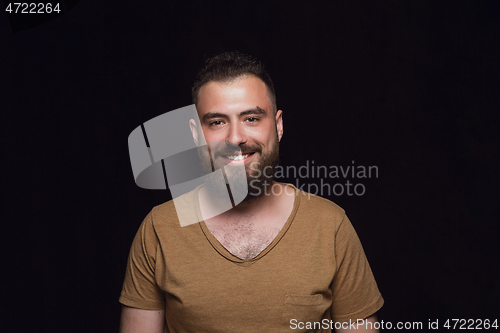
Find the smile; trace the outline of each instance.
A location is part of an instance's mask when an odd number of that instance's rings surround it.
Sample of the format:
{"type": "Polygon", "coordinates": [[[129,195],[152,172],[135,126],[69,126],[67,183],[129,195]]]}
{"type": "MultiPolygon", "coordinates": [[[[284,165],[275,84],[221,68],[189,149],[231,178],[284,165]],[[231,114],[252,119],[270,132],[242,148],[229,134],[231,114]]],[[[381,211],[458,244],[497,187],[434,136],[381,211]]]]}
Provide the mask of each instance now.
{"type": "Polygon", "coordinates": [[[251,153],[242,154],[228,155],[224,155],[223,157],[228,159],[232,161],[242,161],[249,157],[250,156],[254,154],[253,152],[251,153]]]}
{"type": "Polygon", "coordinates": [[[239,155],[227,156],[228,159],[233,160],[242,160],[248,157],[250,155],[248,154],[246,155],[239,155]]]}

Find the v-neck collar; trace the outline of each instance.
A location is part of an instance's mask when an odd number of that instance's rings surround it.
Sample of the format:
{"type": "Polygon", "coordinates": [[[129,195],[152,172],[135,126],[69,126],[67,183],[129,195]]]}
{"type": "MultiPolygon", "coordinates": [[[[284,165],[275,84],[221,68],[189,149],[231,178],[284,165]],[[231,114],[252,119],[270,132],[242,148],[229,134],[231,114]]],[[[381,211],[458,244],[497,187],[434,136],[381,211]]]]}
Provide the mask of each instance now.
{"type": "Polygon", "coordinates": [[[297,211],[300,204],[300,197],[298,194],[298,190],[294,185],[281,183],[284,185],[293,187],[295,193],[294,202],[292,210],[286,222],[283,226],[280,231],[270,244],[255,257],[247,260],[238,257],[229,252],[209,230],[204,220],[203,219],[200,207],[198,193],[201,187],[198,187],[195,192],[196,212],[198,218],[200,227],[205,236],[214,249],[221,255],[230,261],[238,264],[242,266],[249,266],[263,257],[268,253],[276,246],[286,233],[295,217],[297,211]]]}

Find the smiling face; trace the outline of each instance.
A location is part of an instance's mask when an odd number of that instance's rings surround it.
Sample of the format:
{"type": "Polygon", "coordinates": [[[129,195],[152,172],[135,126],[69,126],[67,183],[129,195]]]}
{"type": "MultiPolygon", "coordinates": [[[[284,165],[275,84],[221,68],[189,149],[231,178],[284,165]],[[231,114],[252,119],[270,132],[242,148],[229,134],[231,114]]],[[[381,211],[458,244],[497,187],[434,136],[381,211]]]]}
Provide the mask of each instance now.
{"type": "MultiPolygon", "coordinates": [[[[249,182],[256,180],[264,173],[266,166],[276,166],[278,155],[278,143],[281,139],[283,131],[282,111],[278,110],[274,115],[272,104],[267,93],[266,85],[259,79],[253,76],[242,76],[230,82],[210,82],[202,86],[199,91],[197,109],[201,125],[206,141],[209,145],[215,168],[225,165],[245,165],[249,182]]],[[[271,170],[266,172],[271,175],[271,170]]]]}

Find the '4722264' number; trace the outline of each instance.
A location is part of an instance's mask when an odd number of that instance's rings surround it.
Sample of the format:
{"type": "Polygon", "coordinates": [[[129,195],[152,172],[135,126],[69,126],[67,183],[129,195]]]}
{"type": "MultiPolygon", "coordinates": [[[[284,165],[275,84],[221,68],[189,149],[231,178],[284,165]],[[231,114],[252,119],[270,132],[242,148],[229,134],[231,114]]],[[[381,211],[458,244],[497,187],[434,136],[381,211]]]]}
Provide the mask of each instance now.
{"type": "Polygon", "coordinates": [[[468,329],[466,330],[475,329],[498,329],[498,324],[496,319],[492,321],[488,319],[467,319],[469,320],[463,319],[447,319],[444,325],[445,328],[450,329],[468,329]]]}
{"type": "Polygon", "coordinates": [[[7,12],[17,14],[41,14],[45,13],[49,14],[55,12],[60,14],[60,4],[58,3],[53,4],[49,2],[50,3],[8,3],[6,10],[7,12]]]}

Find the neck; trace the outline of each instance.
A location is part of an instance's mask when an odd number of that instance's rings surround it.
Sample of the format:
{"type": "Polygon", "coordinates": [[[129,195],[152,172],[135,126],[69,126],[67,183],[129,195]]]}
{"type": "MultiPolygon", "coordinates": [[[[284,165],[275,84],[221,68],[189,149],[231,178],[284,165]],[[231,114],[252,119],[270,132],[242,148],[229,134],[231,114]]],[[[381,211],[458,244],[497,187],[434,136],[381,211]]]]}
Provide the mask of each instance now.
{"type": "Polygon", "coordinates": [[[240,213],[241,214],[247,214],[255,212],[261,209],[264,209],[270,205],[278,199],[278,195],[274,194],[271,190],[273,186],[279,186],[275,181],[272,181],[270,185],[264,190],[264,194],[260,195],[261,196],[254,198],[249,199],[251,200],[246,200],[233,207],[229,212],[236,214],[240,213]]]}
{"type": "MultiPolygon", "coordinates": [[[[272,190],[273,186],[281,186],[273,180],[266,190],[266,193],[258,197],[251,200],[242,202],[230,209],[218,215],[222,218],[227,218],[236,216],[255,215],[273,205],[278,199],[279,195],[274,194],[272,190]]],[[[211,207],[223,207],[222,200],[209,195],[208,192],[201,190],[199,194],[200,205],[203,211],[209,212],[211,207]]],[[[209,214],[209,216],[214,214],[209,214]]]]}

